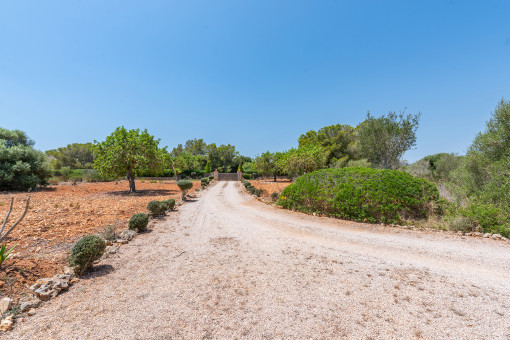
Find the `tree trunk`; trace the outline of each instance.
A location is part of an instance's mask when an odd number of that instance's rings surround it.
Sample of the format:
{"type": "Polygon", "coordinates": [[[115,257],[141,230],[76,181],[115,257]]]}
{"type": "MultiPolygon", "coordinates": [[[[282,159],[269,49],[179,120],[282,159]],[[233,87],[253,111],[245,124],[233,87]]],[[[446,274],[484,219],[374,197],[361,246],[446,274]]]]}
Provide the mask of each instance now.
{"type": "Polygon", "coordinates": [[[277,182],[277,177],[276,173],[272,175],[274,175],[274,182],[277,182]]]}
{"type": "Polygon", "coordinates": [[[130,192],[133,193],[136,191],[135,186],[135,178],[133,174],[131,169],[129,169],[126,176],[129,182],[130,192]]]}

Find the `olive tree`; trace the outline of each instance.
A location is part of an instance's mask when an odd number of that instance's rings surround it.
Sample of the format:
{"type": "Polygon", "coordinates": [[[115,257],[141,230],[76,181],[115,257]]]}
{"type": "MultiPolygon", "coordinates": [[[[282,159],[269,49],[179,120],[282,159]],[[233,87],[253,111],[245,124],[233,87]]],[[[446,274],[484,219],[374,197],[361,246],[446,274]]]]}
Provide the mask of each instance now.
{"type": "Polygon", "coordinates": [[[303,146],[296,149],[293,148],[289,150],[280,157],[277,162],[278,166],[283,172],[292,177],[315,171],[324,168],[327,162],[327,157],[326,152],[322,147],[311,144],[303,146]]]}
{"type": "Polygon", "coordinates": [[[105,141],[101,142],[94,141],[94,145],[92,148],[94,155],[94,167],[102,176],[126,176],[129,182],[129,186],[130,192],[135,192],[135,177],[145,172],[151,171],[156,173],[163,170],[164,161],[163,150],[159,148],[159,139],[156,139],[145,130],[141,132],[139,129],[128,130],[123,126],[117,128],[112,134],[107,137],[105,141]]]}
{"type": "Polygon", "coordinates": [[[397,114],[393,112],[391,112],[376,119],[368,112],[366,120],[359,124],[357,128],[358,147],[362,158],[366,158],[371,163],[384,169],[395,169],[399,167],[403,154],[416,144],[416,133],[419,123],[420,114],[412,115],[404,115],[404,113],[397,114]]]}
{"type": "Polygon", "coordinates": [[[282,157],[282,153],[272,153],[268,151],[255,158],[254,163],[254,167],[257,172],[264,175],[268,175],[273,176],[275,182],[276,182],[278,173],[281,172],[278,162],[278,160],[282,157]]]}

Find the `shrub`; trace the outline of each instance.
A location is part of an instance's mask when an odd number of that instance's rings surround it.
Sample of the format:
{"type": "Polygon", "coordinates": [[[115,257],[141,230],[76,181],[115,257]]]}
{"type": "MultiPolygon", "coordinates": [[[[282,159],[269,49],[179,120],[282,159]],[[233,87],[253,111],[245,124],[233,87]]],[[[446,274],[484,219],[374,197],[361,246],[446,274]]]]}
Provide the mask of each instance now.
{"type": "Polygon", "coordinates": [[[177,183],[178,187],[181,189],[182,193],[182,198],[184,201],[187,190],[191,189],[193,187],[193,183],[189,180],[179,180],[177,183]]]}
{"type": "Polygon", "coordinates": [[[476,227],[469,218],[463,216],[460,216],[456,217],[451,221],[449,223],[448,229],[452,231],[472,232],[472,231],[476,230],[476,227]]]}
{"type": "Polygon", "coordinates": [[[150,180],[149,183],[157,183],[157,181],[155,180],[150,180]]]}
{"type": "Polygon", "coordinates": [[[172,210],[175,206],[175,199],[167,199],[169,200],[162,201],[162,202],[167,205],[166,206],[167,210],[172,210]]]}
{"type": "Polygon", "coordinates": [[[164,215],[164,214],[166,210],[166,205],[163,204],[159,201],[153,200],[148,203],[147,208],[151,215],[156,216],[164,215]]]}
{"type": "Polygon", "coordinates": [[[104,240],[100,237],[96,235],[88,235],[83,237],[76,243],[72,249],[70,258],[69,259],[69,265],[74,268],[76,274],[80,276],[87,270],[92,267],[94,261],[98,260],[102,255],[105,249],[106,245],[104,240]]]}
{"type": "Polygon", "coordinates": [[[247,188],[251,186],[251,183],[247,181],[245,182],[244,183],[245,188],[247,188]]]}
{"type": "Polygon", "coordinates": [[[483,232],[498,233],[503,233],[506,237],[509,230],[505,230],[510,227],[510,222],[502,209],[495,205],[488,203],[472,201],[465,208],[461,209],[461,215],[469,219],[473,223],[481,227],[483,232]]]}
{"type": "Polygon", "coordinates": [[[243,179],[251,179],[251,174],[245,173],[243,173],[243,179]]]}
{"type": "Polygon", "coordinates": [[[210,181],[214,180],[214,176],[212,175],[210,175],[209,178],[209,180],[212,180],[210,181]]]}
{"type": "Polygon", "coordinates": [[[129,229],[132,230],[137,230],[138,232],[142,232],[146,230],[147,228],[148,223],[149,219],[147,214],[142,213],[138,213],[134,215],[133,215],[129,221],[129,229]]]}
{"type": "Polygon", "coordinates": [[[262,195],[263,191],[264,190],[255,188],[252,193],[256,196],[259,197],[262,195]]]}
{"type": "Polygon", "coordinates": [[[68,181],[70,179],[72,172],[71,168],[68,166],[64,167],[62,167],[59,171],[63,181],[68,181]]]}
{"type": "Polygon", "coordinates": [[[277,201],[278,200],[280,195],[278,194],[280,193],[274,192],[271,194],[271,198],[273,202],[277,201]]]}
{"type": "Polygon", "coordinates": [[[278,204],[285,208],[298,210],[306,212],[317,212],[336,217],[366,222],[398,223],[404,218],[424,218],[427,214],[427,204],[438,199],[439,195],[437,188],[427,180],[416,178],[409,174],[394,170],[384,170],[368,168],[342,168],[321,170],[301,176],[281,193],[278,204]]]}

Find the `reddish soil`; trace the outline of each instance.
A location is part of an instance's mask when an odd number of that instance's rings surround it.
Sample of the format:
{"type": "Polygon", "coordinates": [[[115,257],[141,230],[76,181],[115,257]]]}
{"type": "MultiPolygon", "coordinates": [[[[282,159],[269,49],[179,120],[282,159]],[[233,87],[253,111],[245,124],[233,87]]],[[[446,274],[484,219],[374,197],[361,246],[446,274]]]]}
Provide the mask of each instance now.
{"type": "MultiPolygon", "coordinates": [[[[28,287],[39,278],[52,276],[61,272],[66,263],[66,259],[72,246],[81,236],[99,232],[109,225],[118,222],[118,230],[127,229],[127,223],[133,214],[146,211],[147,203],[152,200],[180,199],[181,193],[174,181],[159,181],[155,183],[136,181],[137,193],[129,194],[127,180],[107,183],[80,183],[76,185],[64,184],[43,188],[31,193],[0,193],[0,218],[2,223],[9,207],[11,195],[15,197],[15,203],[6,230],[16,221],[23,211],[27,197],[31,196],[30,206],[26,216],[17,228],[12,231],[6,240],[8,248],[17,245],[12,258],[4,262],[0,269],[0,298],[7,296],[16,298],[28,292],[28,287]]],[[[194,189],[200,187],[200,182],[194,182],[194,189]]],[[[193,189],[189,193],[195,193],[193,189]]]]}
{"type": "Polygon", "coordinates": [[[278,179],[275,183],[271,177],[271,179],[261,180],[251,180],[249,181],[252,185],[258,189],[262,189],[263,191],[261,197],[266,200],[271,200],[271,193],[276,192],[279,194],[289,185],[293,182],[287,179],[278,179]]]}

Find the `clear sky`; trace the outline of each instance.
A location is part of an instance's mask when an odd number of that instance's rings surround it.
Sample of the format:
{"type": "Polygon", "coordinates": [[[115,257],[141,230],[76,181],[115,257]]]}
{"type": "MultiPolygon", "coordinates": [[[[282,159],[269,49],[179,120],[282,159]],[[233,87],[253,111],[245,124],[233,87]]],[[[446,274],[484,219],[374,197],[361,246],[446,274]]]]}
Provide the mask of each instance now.
{"type": "Polygon", "coordinates": [[[51,0],[23,1],[0,1],[0,127],[25,130],[42,151],[71,143],[102,140],[118,126],[147,129],[171,148],[192,138],[202,138],[207,142],[234,144],[242,154],[253,156],[267,150],[282,151],[296,145],[299,135],[309,130],[337,123],[356,125],[364,119],[368,110],[376,116],[392,111],[422,112],[416,148],[405,155],[410,162],[437,151],[463,153],[486,123],[500,98],[510,99],[510,1],[435,1],[431,0],[379,1],[275,1],[236,1],[204,0],[177,1],[51,0]]]}

